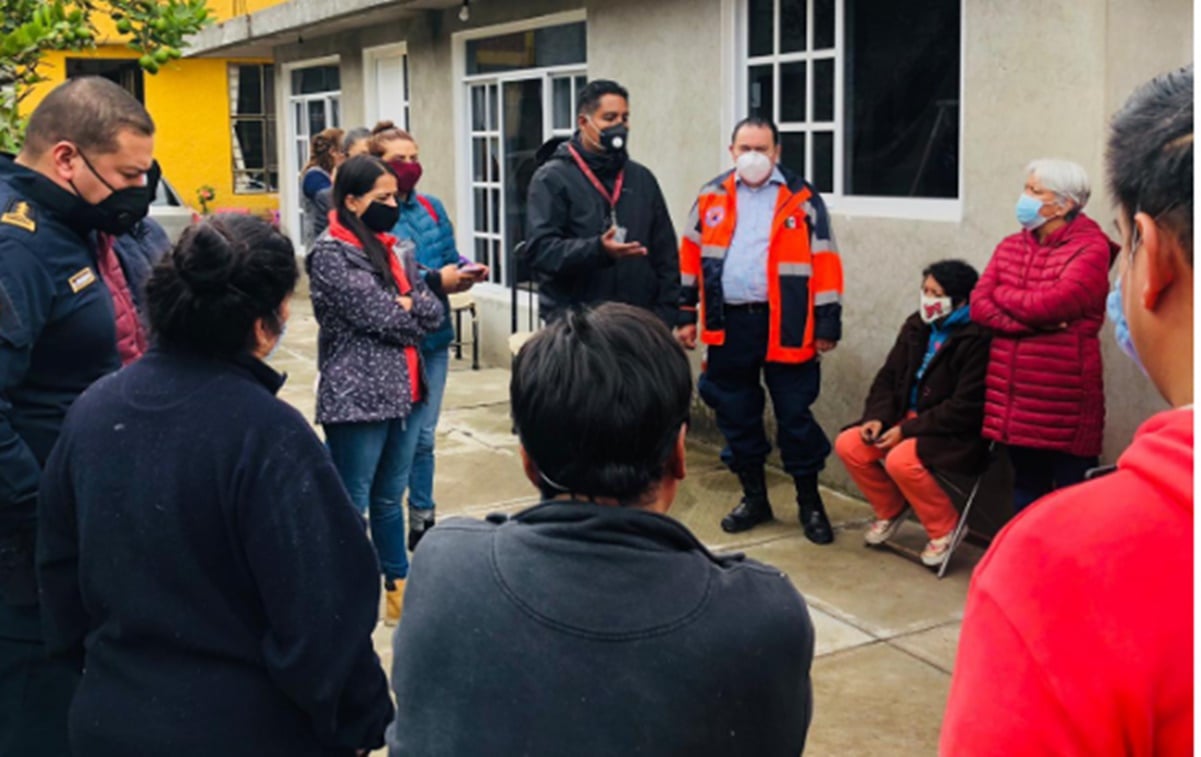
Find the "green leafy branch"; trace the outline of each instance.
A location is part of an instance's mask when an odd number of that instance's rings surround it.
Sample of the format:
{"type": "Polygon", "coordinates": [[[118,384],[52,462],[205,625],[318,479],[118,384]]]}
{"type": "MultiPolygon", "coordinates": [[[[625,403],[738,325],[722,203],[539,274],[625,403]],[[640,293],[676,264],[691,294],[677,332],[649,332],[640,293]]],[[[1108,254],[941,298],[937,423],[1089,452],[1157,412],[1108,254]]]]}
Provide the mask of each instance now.
{"type": "Polygon", "coordinates": [[[21,104],[36,85],[48,80],[38,69],[47,51],[80,51],[94,49],[97,36],[95,20],[103,16],[111,17],[118,32],[130,36],[129,47],[142,54],[137,63],[149,74],[156,74],[163,64],[180,57],[190,37],[213,20],[204,0],[0,0],[0,151],[13,152],[19,150],[26,123],[21,116],[21,104]]]}

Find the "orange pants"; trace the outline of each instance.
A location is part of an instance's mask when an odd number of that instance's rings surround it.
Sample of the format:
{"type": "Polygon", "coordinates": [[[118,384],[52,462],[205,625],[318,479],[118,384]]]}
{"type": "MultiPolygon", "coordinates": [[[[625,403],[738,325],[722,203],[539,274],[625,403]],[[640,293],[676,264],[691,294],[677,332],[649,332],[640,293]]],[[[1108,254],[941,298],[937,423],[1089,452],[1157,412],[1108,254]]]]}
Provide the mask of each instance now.
{"type": "Polygon", "coordinates": [[[916,453],[916,439],[906,439],[887,452],[862,440],[859,427],[853,427],[841,433],[835,442],[835,451],[866,498],[879,519],[890,519],[899,515],[908,501],[931,539],[943,537],[953,531],[959,516],[951,500],[929,471],[922,465],[916,453]]]}

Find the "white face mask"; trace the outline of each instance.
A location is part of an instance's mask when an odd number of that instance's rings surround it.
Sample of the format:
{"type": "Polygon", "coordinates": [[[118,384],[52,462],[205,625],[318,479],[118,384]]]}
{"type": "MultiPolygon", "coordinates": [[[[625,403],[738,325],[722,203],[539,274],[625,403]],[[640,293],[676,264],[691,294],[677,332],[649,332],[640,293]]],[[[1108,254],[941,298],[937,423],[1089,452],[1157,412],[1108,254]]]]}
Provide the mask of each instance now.
{"type": "Polygon", "coordinates": [[[759,185],[771,175],[774,166],[770,158],[763,153],[755,151],[747,151],[738,156],[736,160],[736,170],[740,178],[745,182],[753,186],[759,185]]]}
{"type": "Polygon", "coordinates": [[[953,309],[952,299],[946,296],[942,297],[933,297],[922,293],[920,300],[919,314],[923,322],[928,324],[950,314],[953,309]]]}

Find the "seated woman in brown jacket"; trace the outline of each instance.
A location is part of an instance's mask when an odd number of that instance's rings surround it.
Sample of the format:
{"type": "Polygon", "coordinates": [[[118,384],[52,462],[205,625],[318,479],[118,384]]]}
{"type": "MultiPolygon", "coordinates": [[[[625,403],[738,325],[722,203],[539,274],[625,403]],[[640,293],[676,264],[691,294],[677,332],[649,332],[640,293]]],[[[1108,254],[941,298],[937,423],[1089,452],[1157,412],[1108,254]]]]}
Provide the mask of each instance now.
{"type": "Polygon", "coordinates": [[[930,472],[934,470],[971,475],[981,473],[987,465],[987,448],[980,436],[990,337],[987,331],[969,320],[969,296],[979,277],[976,269],[961,260],[943,260],[924,269],[920,309],[905,321],[894,345],[870,389],[862,419],[841,433],[834,448],[875,512],[876,518],[865,534],[867,544],[880,544],[895,535],[911,506],[931,539],[920,557],[927,566],[940,565],[949,547],[958,517],[954,504],[930,472]]]}

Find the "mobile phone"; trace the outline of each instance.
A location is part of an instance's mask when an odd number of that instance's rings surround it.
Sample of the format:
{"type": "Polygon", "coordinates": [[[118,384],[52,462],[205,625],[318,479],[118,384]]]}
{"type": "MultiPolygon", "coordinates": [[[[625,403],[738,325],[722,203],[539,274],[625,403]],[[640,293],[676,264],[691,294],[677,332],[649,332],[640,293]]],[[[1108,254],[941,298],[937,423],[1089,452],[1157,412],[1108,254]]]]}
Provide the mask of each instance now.
{"type": "Polygon", "coordinates": [[[460,272],[474,277],[482,274],[486,267],[476,262],[468,262],[459,267],[460,272]]]}

